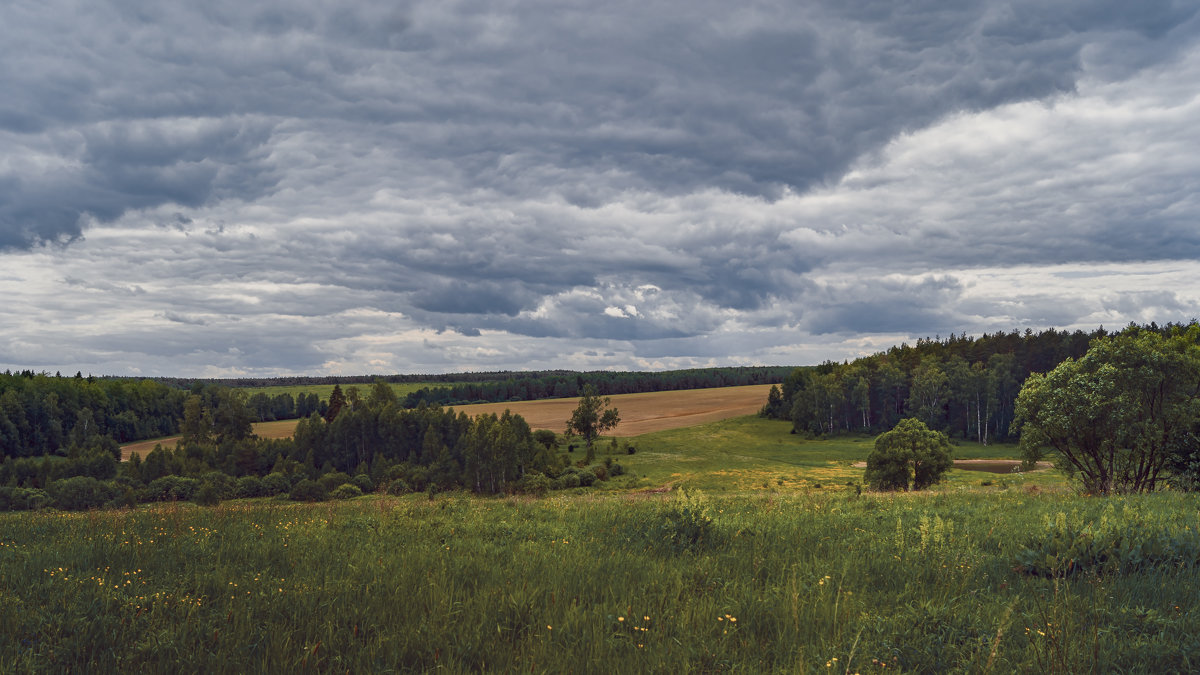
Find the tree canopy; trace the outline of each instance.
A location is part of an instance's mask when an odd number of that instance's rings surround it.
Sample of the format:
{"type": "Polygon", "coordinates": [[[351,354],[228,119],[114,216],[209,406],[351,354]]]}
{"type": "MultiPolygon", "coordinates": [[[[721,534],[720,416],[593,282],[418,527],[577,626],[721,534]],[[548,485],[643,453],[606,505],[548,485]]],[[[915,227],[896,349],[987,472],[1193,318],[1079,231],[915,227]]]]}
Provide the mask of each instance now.
{"type": "Polygon", "coordinates": [[[595,387],[591,385],[585,385],[579,403],[567,424],[568,433],[577,434],[583,438],[590,453],[594,441],[600,434],[616,427],[620,420],[618,409],[611,407],[611,398],[599,396],[595,387]]]}
{"type": "Polygon", "coordinates": [[[878,436],[874,448],[868,457],[865,479],[872,488],[879,490],[920,490],[928,487],[939,481],[944,473],[952,466],[952,449],[945,434],[931,430],[917,418],[907,418],[900,421],[895,428],[878,436]]]}
{"type": "Polygon", "coordinates": [[[1096,494],[1154,491],[1172,465],[1186,464],[1196,457],[1196,422],[1200,414],[1200,326],[1193,325],[1166,336],[1154,331],[1131,328],[1116,336],[1096,340],[1083,357],[1064,361],[1048,373],[1030,375],[1016,402],[1016,419],[1021,431],[1021,445],[1026,462],[1035,462],[1051,451],[1059,467],[1080,480],[1085,491],[1096,494]]]}

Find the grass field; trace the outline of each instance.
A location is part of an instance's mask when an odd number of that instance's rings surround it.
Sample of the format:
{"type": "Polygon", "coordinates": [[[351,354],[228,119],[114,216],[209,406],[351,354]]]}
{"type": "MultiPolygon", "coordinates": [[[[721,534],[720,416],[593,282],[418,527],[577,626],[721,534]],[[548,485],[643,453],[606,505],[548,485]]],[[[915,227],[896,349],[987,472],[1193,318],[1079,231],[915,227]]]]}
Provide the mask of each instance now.
{"type": "MultiPolygon", "coordinates": [[[[747,416],[627,438],[636,453],[613,456],[629,473],[592,488],[553,492],[547,498],[481,498],[464,494],[381,496],[304,506],[269,499],[228,502],[211,509],[185,504],[144,506],[132,511],[4,513],[0,521],[0,672],[263,672],[737,672],[1194,672],[1200,665],[1200,523],[1200,497],[1175,493],[1101,499],[1077,496],[1058,473],[1047,470],[1005,475],[955,469],[930,492],[905,494],[858,493],[871,437],[807,440],[789,433],[790,424],[747,416]],[[1080,558],[1099,561],[1085,572],[1061,577],[1080,558]]],[[[1015,446],[961,444],[957,458],[1012,459],[1015,446]]]]}
{"type": "MultiPolygon", "coordinates": [[[[716,493],[807,488],[854,490],[846,483],[861,484],[866,460],[873,446],[873,436],[842,437],[829,440],[808,440],[790,433],[790,423],[745,416],[692,427],[665,430],[626,440],[637,449],[633,457],[616,457],[623,463],[630,463],[631,474],[639,481],[638,487],[689,486],[716,493]]],[[[1000,489],[1001,481],[1010,486],[1038,485],[1041,489],[1061,489],[1066,485],[1061,475],[1044,468],[1033,472],[1015,471],[1003,476],[981,471],[954,469],[947,473],[947,485],[1000,489]]],[[[1019,459],[1021,454],[1015,445],[960,442],[954,449],[956,459],[1019,459]]]]}
{"type": "MultiPolygon", "coordinates": [[[[726,418],[756,413],[765,402],[770,385],[747,386],[621,395],[611,397],[613,405],[620,410],[622,421],[612,434],[627,437],[660,430],[689,426],[726,418]]],[[[467,405],[454,408],[472,416],[491,413],[499,414],[506,410],[522,415],[534,429],[549,429],[561,433],[578,402],[577,398],[467,405]]],[[[254,424],[255,434],[269,438],[287,438],[294,432],[297,419],[254,424]]],[[[143,457],[157,444],[173,448],[179,436],[173,436],[122,445],[122,461],[127,460],[136,451],[143,457]]]]}
{"type": "Polygon", "coordinates": [[[734,672],[1194,672],[1200,662],[1200,576],[1195,567],[1117,568],[1063,578],[1032,577],[1016,570],[1024,546],[1041,544],[1056,533],[1104,521],[1128,531],[1194,535],[1200,521],[1196,496],[1172,494],[1102,500],[1013,489],[996,492],[960,491],[952,485],[930,494],[876,495],[806,489],[681,501],[673,495],[582,493],[541,499],[444,496],[370,497],[330,504],[231,503],[212,508],[178,505],[109,512],[0,514],[0,672],[596,672],[631,673],[734,672]]]}

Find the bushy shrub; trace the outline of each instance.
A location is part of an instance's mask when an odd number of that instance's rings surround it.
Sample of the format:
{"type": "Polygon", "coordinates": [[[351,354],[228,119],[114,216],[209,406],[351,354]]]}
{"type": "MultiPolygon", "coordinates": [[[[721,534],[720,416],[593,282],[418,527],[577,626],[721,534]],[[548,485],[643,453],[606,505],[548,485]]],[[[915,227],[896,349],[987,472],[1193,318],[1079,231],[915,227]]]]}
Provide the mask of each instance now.
{"type": "Polygon", "coordinates": [[[242,499],[267,496],[262,480],[256,476],[243,476],[237,480],[234,488],[233,497],[242,499]]]}
{"type": "Polygon", "coordinates": [[[1016,555],[1017,569],[1029,575],[1051,577],[1066,577],[1080,572],[1115,573],[1200,566],[1200,534],[1181,523],[1145,522],[1135,513],[1132,518],[1117,514],[1111,506],[1098,521],[1083,523],[1075,522],[1075,513],[1070,518],[1062,511],[1053,519],[1045,517],[1041,532],[1030,537],[1016,555]]]}
{"type": "Polygon", "coordinates": [[[194,494],[193,499],[197,504],[204,506],[216,506],[221,500],[221,490],[217,485],[212,482],[205,480],[194,494]]]}
{"type": "Polygon", "coordinates": [[[615,477],[620,476],[625,474],[625,470],[623,466],[619,463],[614,462],[609,469],[609,477],[615,477]]]}
{"type": "Polygon", "coordinates": [[[263,496],[273,496],[282,494],[286,494],[291,490],[292,482],[287,476],[281,473],[273,472],[262,478],[262,486],[263,496]]]}
{"type": "Polygon", "coordinates": [[[344,483],[333,490],[329,496],[334,499],[349,499],[363,496],[363,491],[358,486],[352,483],[344,483]]]}
{"type": "Polygon", "coordinates": [[[604,481],[608,480],[608,472],[606,466],[601,465],[590,468],[594,474],[597,480],[604,481]]]}
{"type": "Polygon", "coordinates": [[[540,496],[545,495],[549,491],[551,486],[549,478],[543,473],[536,471],[530,471],[524,475],[518,484],[518,490],[523,493],[540,496]]]}
{"type": "Polygon", "coordinates": [[[168,475],[154,480],[141,491],[140,501],[187,501],[192,499],[200,486],[200,481],[196,479],[172,475],[168,475]]]}
{"type": "Polygon", "coordinates": [[[586,487],[593,485],[597,478],[596,474],[590,469],[583,469],[577,474],[581,486],[586,487]]]}
{"type": "Polygon", "coordinates": [[[341,485],[351,482],[351,477],[347,474],[343,472],[330,472],[322,475],[317,479],[328,492],[341,485]]]}
{"type": "Polygon", "coordinates": [[[44,490],[32,488],[8,487],[0,487],[0,511],[14,511],[37,510],[51,505],[52,499],[44,490]]]}
{"type": "Polygon", "coordinates": [[[579,474],[575,471],[570,473],[565,473],[556,480],[561,481],[563,488],[576,488],[581,486],[581,480],[579,474]]]}
{"type": "Polygon", "coordinates": [[[86,510],[103,506],[120,495],[120,491],[114,486],[100,481],[89,476],[76,476],[48,483],[47,492],[53,501],[53,505],[57,508],[65,510],[86,510]]]}
{"type": "Polygon", "coordinates": [[[236,479],[229,475],[219,471],[212,471],[204,474],[201,478],[202,486],[205,483],[211,484],[216,492],[217,499],[228,499],[234,497],[236,486],[236,479]]]}
{"type": "Polygon", "coordinates": [[[301,501],[312,502],[325,501],[328,497],[328,491],[322,483],[308,479],[304,479],[296,483],[292,488],[289,494],[289,498],[294,501],[301,501]]]}
{"type": "Polygon", "coordinates": [[[407,482],[402,478],[397,478],[388,483],[387,492],[390,495],[397,496],[405,494],[411,491],[407,482]]]}
{"type": "Polygon", "coordinates": [[[915,418],[907,418],[900,421],[893,429],[878,436],[873,449],[868,456],[864,478],[875,490],[920,490],[939,482],[942,476],[952,465],[952,449],[945,434],[931,430],[921,421],[915,418]]]}
{"type": "Polygon", "coordinates": [[[657,522],[645,529],[651,539],[652,547],[663,551],[675,553],[693,551],[709,548],[719,544],[720,534],[713,519],[705,497],[699,490],[690,492],[682,488],[675,492],[675,498],[657,514],[657,522]]]}
{"type": "Polygon", "coordinates": [[[361,493],[366,494],[374,491],[375,487],[374,484],[368,475],[360,473],[356,475],[352,478],[351,483],[359,489],[361,493]]]}

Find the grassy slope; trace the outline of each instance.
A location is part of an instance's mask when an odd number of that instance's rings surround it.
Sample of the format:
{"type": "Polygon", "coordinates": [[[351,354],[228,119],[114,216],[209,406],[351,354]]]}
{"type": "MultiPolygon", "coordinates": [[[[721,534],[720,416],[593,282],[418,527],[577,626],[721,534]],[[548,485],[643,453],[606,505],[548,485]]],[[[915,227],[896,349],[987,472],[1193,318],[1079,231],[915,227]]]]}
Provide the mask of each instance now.
{"type": "MultiPolygon", "coordinates": [[[[641,480],[638,486],[685,485],[716,492],[771,489],[810,488],[819,483],[823,489],[846,489],[846,482],[861,483],[864,470],[853,464],[865,461],[873,446],[873,437],[854,436],[823,440],[809,440],[790,433],[789,423],[748,416],[703,425],[648,434],[629,440],[637,452],[632,456],[613,456],[641,480]]],[[[1033,484],[1044,486],[1063,485],[1062,477],[1046,470],[1007,476],[955,469],[948,473],[944,490],[988,481],[998,485],[1002,480],[1010,485],[1033,484]]],[[[994,444],[987,446],[965,442],[954,447],[956,459],[1020,459],[1020,454],[1015,445],[994,444]]]]}
{"type": "Polygon", "coordinates": [[[1099,500],[1010,489],[1001,493],[970,492],[899,496],[808,491],[709,498],[712,527],[698,544],[670,546],[661,535],[688,532],[669,497],[583,494],[577,497],[480,499],[457,495],[360,498],[351,502],[308,506],[266,502],[215,507],[162,506],[130,512],[0,514],[0,672],[379,672],[383,671],[522,672],[1193,672],[1200,661],[1200,575],[1195,568],[1084,576],[1057,581],[1015,573],[1014,558],[1024,541],[1045,537],[1045,522],[1084,523],[1107,517],[1130,529],[1195,528],[1200,522],[1195,495],[1162,494],[1138,498],[1099,500]]]}

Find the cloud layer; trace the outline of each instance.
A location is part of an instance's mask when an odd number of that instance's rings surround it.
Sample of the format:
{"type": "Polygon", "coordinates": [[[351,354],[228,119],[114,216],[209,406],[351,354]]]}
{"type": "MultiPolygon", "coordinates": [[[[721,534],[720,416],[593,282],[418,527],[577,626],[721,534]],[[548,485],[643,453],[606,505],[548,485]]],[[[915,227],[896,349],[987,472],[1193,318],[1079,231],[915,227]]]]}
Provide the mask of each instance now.
{"type": "Polygon", "coordinates": [[[78,3],[66,1],[16,5],[0,32],[0,222],[0,366],[173,375],[430,371],[506,368],[653,368],[736,363],[803,363],[852,356],[920,335],[1177,320],[1200,315],[1200,209],[1193,185],[1200,172],[1200,16],[1187,2],[808,3],[801,10],[772,3],[363,3],[78,3]]]}

